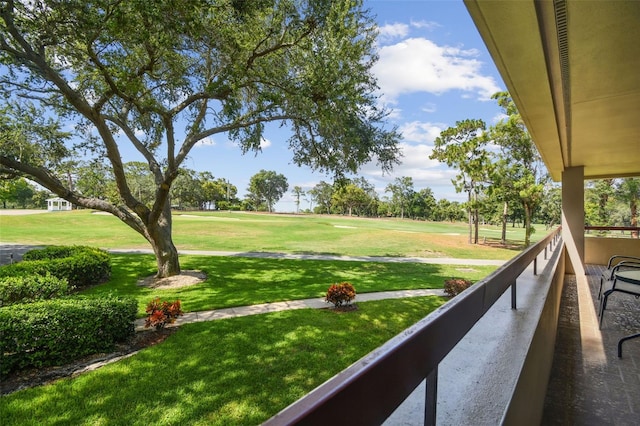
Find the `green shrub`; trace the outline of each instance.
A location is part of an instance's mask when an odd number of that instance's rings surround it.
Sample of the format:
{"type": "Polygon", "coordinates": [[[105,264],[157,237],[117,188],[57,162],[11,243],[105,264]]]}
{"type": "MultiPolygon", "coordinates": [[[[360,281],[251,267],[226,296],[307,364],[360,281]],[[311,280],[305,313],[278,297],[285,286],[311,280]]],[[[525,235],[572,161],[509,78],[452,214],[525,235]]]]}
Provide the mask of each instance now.
{"type": "Polygon", "coordinates": [[[326,302],[333,303],[335,307],[348,304],[355,298],[356,294],[355,288],[350,283],[346,282],[332,284],[328,290],[325,299],[326,302]]]}
{"type": "Polygon", "coordinates": [[[41,249],[33,249],[26,252],[22,258],[23,261],[46,260],[70,257],[87,249],[94,250],[90,247],[82,246],[48,246],[41,249]]]}
{"type": "Polygon", "coordinates": [[[0,277],[34,275],[34,274],[45,275],[49,273],[58,278],[67,280],[71,287],[84,287],[102,282],[108,279],[111,273],[111,263],[109,255],[106,251],[97,248],[82,246],[52,246],[42,249],[35,249],[28,252],[23,256],[23,261],[0,267],[0,277]]]}
{"type": "Polygon", "coordinates": [[[6,306],[18,303],[29,303],[40,300],[45,300],[62,296],[68,294],[70,290],[67,280],[55,277],[48,273],[45,275],[36,274],[27,276],[17,276],[0,278],[0,307],[6,306]]]}
{"type": "Polygon", "coordinates": [[[447,296],[453,297],[459,294],[471,286],[472,282],[466,279],[456,278],[446,279],[444,285],[444,291],[447,296]]]}
{"type": "Polygon", "coordinates": [[[17,304],[0,309],[0,377],[12,371],[30,367],[39,367],[63,364],[70,360],[91,354],[112,350],[115,343],[125,341],[133,335],[137,306],[135,299],[127,298],[104,297],[93,299],[62,298],[36,302],[29,304],[17,304]]]}

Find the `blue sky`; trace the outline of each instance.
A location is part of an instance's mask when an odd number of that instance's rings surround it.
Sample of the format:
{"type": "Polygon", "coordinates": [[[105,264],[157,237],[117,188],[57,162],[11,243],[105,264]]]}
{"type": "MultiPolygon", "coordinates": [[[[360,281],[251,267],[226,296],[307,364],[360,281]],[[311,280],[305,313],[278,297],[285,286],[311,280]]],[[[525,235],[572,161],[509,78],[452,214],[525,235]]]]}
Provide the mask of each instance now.
{"type": "MultiPolygon", "coordinates": [[[[402,135],[401,147],[404,154],[401,165],[395,167],[393,173],[384,174],[373,164],[364,165],[357,176],[362,176],[374,185],[382,198],[385,187],[397,177],[410,176],[413,180],[415,190],[430,187],[436,198],[464,201],[464,194],[456,194],[450,180],[458,173],[429,158],[434,140],[442,130],[455,125],[456,121],[468,118],[480,118],[490,126],[500,118],[500,109],[490,96],[505,87],[464,5],[461,0],[365,0],[365,6],[371,9],[379,26],[380,33],[378,41],[380,58],[373,71],[379,81],[381,102],[392,112],[389,118],[390,124],[397,125],[402,135]]],[[[246,192],[250,177],[262,169],[275,171],[287,177],[290,190],[276,206],[277,212],[293,212],[296,207],[291,189],[296,185],[308,190],[321,181],[332,183],[331,177],[292,164],[292,154],[285,143],[290,134],[288,130],[273,126],[266,129],[262,153],[242,155],[240,149],[220,135],[208,139],[194,148],[183,166],[198,171],[209,171],[217,178],[226,178],[237,187],[241,199],[246,192]]],[[[309,208],[309,203],[302,200],[300,209],[309,208]]]]}

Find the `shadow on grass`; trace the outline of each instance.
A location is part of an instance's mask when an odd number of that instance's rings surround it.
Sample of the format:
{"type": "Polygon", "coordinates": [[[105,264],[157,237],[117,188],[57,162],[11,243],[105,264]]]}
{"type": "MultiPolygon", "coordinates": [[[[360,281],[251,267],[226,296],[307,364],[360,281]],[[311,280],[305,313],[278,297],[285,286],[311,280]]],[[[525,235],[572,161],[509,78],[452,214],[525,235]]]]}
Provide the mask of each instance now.
{"type": "Polygon", "coordinates": [[[443,303],[444,299],[435,297],[416,298],[359,303],[359,309],[349,314],[336,314],[328,310],[304,310],[273,313],[183,326],[163,343],[145,350],[130,358],[73,379],[66,379],[51,385],[19,392],[0,399],[4,425],[31,424],[183,424],[232,425],[259,424],[429,313],[443,303]]]}
{"type": "Polygon", "coordinates": [[[519,252],[523,251],[526,247],[522,241],[518,240],[511,240],[507,239],[503,245],[501,238],[485,237],[481,239],[481,244],[492,247],[505,249],[510,250],[515,252],[519,252]]]}
{"type": "Polygon", "coordinates": [[[139,303],[139,316],[143,316],[146,303],[157,296],[165,300],[181,299],[184,312],[190,312],[282,301],[324,297],[329,286],[334,283],[347,281],[352,283],[358,293],[365,293],[381,291],[419,289],[442,289],[446,279],[457,277],[477,281],[495,270],[496,266],[475,266],[382,262],[370,262],[327,260],[310,260],[204,256],[181,256],[182,269],[202,270],[208,277],[203,283],[180,288],[163,290],[146,288],[136,285],[138,280],[155,273],[155,261],[152,255],[126,254],[113,254],[112,259],[112,278],[108,283],[89,289],[82,293],[88,296],[110,294],[135,297],[139,303]]]}

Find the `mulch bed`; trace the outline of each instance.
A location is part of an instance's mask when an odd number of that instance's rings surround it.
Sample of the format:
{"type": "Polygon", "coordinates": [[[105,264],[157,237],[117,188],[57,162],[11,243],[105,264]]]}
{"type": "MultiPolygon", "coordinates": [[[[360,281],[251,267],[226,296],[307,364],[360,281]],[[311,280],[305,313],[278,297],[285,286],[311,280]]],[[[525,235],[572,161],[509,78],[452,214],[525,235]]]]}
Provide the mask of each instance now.
{"type": "Polygon", "coordinates": [[[345,313],[354,311],[358,310],[358,306],[355,304],[347,304],[349,305],[344,305],[336,307],[334,307],[325,308],[336,313],[345,313]]]}

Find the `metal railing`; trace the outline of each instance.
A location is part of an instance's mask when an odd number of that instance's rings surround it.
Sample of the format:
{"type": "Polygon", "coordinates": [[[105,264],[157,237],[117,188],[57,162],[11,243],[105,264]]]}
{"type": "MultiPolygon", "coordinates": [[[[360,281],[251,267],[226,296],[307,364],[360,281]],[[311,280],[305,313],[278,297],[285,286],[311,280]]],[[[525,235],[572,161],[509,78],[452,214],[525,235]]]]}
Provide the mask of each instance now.
{"type": "Polygon", "coordinates": [[[615,236],[624,236],[624,232],[628,231],[630,235],[626,238],[640,238],[640,227],[630,226],[585,226],[585,233],[589,234],[593,231],[597,231],[604,232],[606,235],[612,232],[619,233],[615,236]]]}
{"type": "Polygon", "coordinates": [[[263,425],[325,425],[329,424],[368,425],[383,423],[422,381],[426,379],[426,392],[424,425],[434,425],[436,421],[436,408],[438,365],[510,286],[512,308],[516,308],[516,280],[533,261],[535,274],[537,257],[542,251],[547,258],[547,249],[553,250],[560,237],[560,227],[540,241],[500,267],[491,274],[386,343],[318,387],[314,390],[267,421],[263,425]]]}

